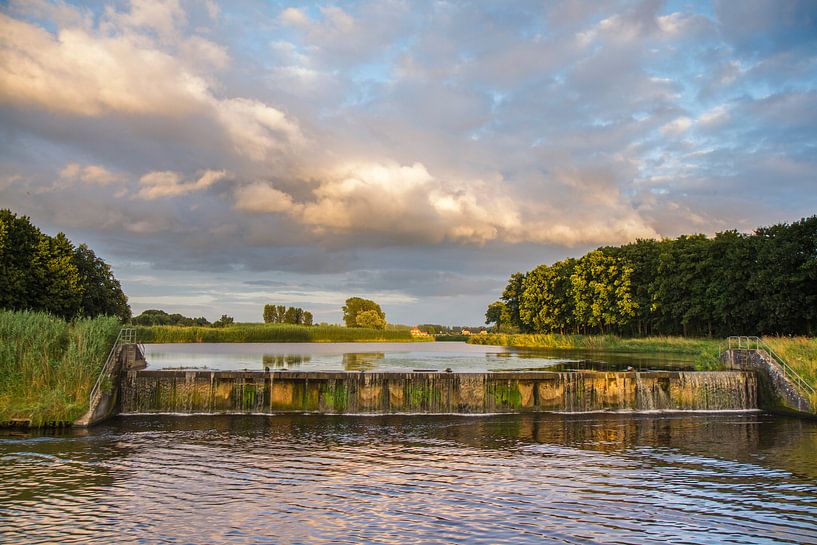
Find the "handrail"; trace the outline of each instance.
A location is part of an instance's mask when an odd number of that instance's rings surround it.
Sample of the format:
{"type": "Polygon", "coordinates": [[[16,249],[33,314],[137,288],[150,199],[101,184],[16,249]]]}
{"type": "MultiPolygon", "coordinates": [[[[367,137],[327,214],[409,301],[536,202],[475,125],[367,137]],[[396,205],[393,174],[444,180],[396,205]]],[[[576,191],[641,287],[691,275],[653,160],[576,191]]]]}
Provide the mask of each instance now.
{"type": "Polygon", "coordinates": [[[776,353],[772,348],[759,337],[755,336],[730,336],[728,339],[728,349],[733,350],[733,342],[738,345],[736,349],[743,350],[753,350],[759,352],[762,350],[766,352],[772,360],[776,362],[783,369],[784,375],[794,382],[797,387],[804,391],[809,395],[814,396],[817,392],[814,387],[810,384],[790,366],[786,362],[783,358],[776,353]]]}
{"type": "Polygon", "coordinates": [[[99,395],[99,391],[102,383],[103,377],[110,373],[112,367],[115,361],[115,356],[119,347],[125,344],[133,343],[135,338],[135,329],[131,328],[121,328],[100,373],[89,395],[90,404],[93,408],[94,399],[99,395]]]}

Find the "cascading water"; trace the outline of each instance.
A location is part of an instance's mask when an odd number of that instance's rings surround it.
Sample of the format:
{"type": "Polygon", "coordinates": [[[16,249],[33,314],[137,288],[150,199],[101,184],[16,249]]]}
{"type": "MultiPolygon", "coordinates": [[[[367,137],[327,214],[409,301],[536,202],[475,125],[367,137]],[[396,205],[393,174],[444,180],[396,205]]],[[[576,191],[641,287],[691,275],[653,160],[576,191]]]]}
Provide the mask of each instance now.
{"type": "Polygon", "coordinates": [[[507,373],[271,372],[165,371],[137,371],[129,373],[122,386],[122,413],[258,413],[299,412],[384,414],[393,413],[452,413],[537,412],[547,411],[576,412],[612,410],[749,410],[757,407],[755,374],[747,372],[528,372],[507,373]]]}

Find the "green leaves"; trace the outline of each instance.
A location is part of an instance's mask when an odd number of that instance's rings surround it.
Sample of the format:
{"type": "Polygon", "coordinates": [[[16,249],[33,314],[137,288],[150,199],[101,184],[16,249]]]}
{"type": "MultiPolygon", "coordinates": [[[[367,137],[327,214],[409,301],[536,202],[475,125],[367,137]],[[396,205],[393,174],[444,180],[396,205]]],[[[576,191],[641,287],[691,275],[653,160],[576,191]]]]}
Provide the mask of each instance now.
{"type": "MultiPolygon", "coordinates": [[[[347,327],[368,327],[359,323],[358,319],[359,315],[368,311],[372,311],[376,313],[379,318],[383,320],[383,328],[385,328],[385,314],[379,305],[373,301],[357,297],[347,298],[346,303],[342,308],[344,321],[347,327]]],[[[365,320],[372,320],[371,315],[367,314],[365,320]]]]}
{"type": "Polygon", "coordinates": [[[502,301],[490,304],[486,317],[488,323],[511,324],[526,332],[540,333],[593,332],[639,335],[676,334],[703,336],[742,334],[813,334],[817,328],[817,215],[792,223],[757,229],[753,236],[727,230],[710,239],[704,235],[688,235],[660,241],[642,240],[619,247],[607,247],[590,252],[578,260],[569,259],[550,265],[541,265],[527,273],[513,273],[502,295],[502,301]]]}
{"type": "Polygon", "coordinates": [[[75,248],[62,232],[53,237],[43,233],[24,216],[19,217],[8,210],[0,210],[0,308],[19,310],[27,309],[45,311],[67,319],[83,316],[111,315],[123,320],[130,318],[130,308],[119,283],[114,277],[109,265],[100,259],[84,244],[75,248]]]}

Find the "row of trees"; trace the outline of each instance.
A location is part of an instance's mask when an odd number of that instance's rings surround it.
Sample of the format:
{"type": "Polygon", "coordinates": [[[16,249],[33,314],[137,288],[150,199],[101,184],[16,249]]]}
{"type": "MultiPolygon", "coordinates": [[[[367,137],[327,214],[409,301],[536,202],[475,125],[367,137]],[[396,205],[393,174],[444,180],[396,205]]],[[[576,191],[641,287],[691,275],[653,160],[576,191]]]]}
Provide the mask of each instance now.
{"type": "Polygon", "coordinates": [[[151,326],[178,326],[223,327],[234,323],[234,318],[225,314],[211,324],[205,317],[196,317],[192,318],[176,313],[170,314],[165,311],[157,309],[148,309],[132,319],[131,322],[134,325],[151,326]]]}
{"type": "Polygon", "coordinates": [[[679,334],[705,336],[739,334],[814,334],[817,327],[817,215],[792,223],[760,228],[750,235],[728,230],[710,238],[703,235],[682,236],[676,239],[640,240],[623,246],[598,248],[579,259],[569,259],[549,265],[541,265],[526,273],[516,273],[511,276],[500,300],[489,305],[485,320],[503,330],[542,333],[613,333],[629,335],[679,334]]]}
{"type": "Polygon", "coordinates": [[[288,307],[281,305],[277,305],[266,304],[263,310],[263,318],[265,323],[277,323],[286,324],[305,325],[309,326],[313,325],[313,314],[298,307],[288,307]]]}
{"type": "Polygon", "coordinates": [[[131,311],[119,282],[114,276],[110,266],[101,259],[85,244],[75,246],[62,232],[53,237],[42,232],[24,216],[18,216],[7,209],[1,209],[0,214],[0,308],[15,310],[32,310],[45,311],[67,319],[82,316],[92,317],[100,315],[115,316],[124,321],[130,319],[131,311]]]}

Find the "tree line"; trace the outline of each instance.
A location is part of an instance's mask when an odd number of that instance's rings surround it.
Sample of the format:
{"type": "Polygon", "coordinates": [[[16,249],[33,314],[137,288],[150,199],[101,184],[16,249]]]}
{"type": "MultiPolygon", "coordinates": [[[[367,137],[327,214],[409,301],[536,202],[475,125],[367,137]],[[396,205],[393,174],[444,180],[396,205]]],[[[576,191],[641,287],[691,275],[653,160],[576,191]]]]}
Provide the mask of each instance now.
{"type": "Polygon", "coordinates": [[[570,258],[550,265],[541,265],[528,272],[512,274],[499,300],[488,306],[485,323],[494,324],[499,330],[532,333],[610,333],[635,336],[659,335],[719,336],[734,335],[813,335],[817,326],[817,215],[790,224],[785,223],[759,228],[749,235],[732,230],[709,237],[703,235],[685,235],[674,239],[642,240],[620,246],[601,247],[577,259],[570,258]]]}
{"type": "Polygon", "coordinates": [[[104,315],[114,316],[125,322],[131,317],[131,310],[119,282],[114,276],[110,266],[100,258],[85,244],[75,246],[62,232],[53,237],[42,232],[25,216],[18,216],[7,209],[1,209],[0,214],[0,308],[14,310],[26,310],[45,311],[66,319],[104,315]]]}
{"type": "Polygon", "coordinates": [[[288,307],[281,305],[276,305],[268,304],[264,306],[263,313],[264,323],[274,323],[313,326],[313,314],[298,307],[288,307]]]}

